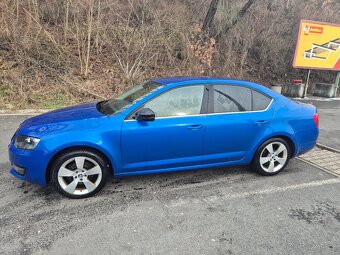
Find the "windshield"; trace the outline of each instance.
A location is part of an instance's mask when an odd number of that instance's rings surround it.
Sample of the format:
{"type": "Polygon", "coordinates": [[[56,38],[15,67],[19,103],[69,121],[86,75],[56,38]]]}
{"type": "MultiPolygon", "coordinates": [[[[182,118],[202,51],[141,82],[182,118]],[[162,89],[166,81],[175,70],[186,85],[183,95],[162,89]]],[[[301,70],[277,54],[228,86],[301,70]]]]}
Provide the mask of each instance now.
{"type": "Polygon", "coordinates": [[[151,81],[149,81],[137,85],[133,87],[116,97],[115,98],[100,102],[97,105],[98,110],[103,113],[106,114],[116,114],[122,111],[133,104],[140,100],[149,94],[157,89],[162,87],[162,85],[156,82],[151,81]]]}

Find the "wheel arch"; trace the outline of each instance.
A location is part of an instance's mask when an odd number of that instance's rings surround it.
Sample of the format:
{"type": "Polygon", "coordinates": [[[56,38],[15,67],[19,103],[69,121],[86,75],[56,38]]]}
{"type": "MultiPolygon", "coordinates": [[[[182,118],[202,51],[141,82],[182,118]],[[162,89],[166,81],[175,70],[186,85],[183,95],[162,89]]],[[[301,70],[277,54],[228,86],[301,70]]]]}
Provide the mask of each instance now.
{"type": "MultiPolygon", "coordinates": [[[[270,139],[276,138],[280,138],[286,141],[288,144],[289,145],[291,154],[290,153],[290,158],[292,158],[294,157],[296,153],[296,149],[297,149],[295,144],[292,138],[287,135],[279,134],[281,135],[276,135],[268,137],[260,143],[257,147],[256,152],[258,149],[263,143],[270,139]]],[[[255,157],[255,154],[254,155],[255,157]]]]}
{"type": "Polygon", "coordinates": [[[81,145],[77,146],[72,146],[66,147],[55,153],[49,161],[47,166],[46,171],[45,177],[46,183],[50,183],[51,179],[52,170],[51,168],[53,164],[58,157],[59,156],[65,153],[76,150],[85,150],[93,152],[99,155],[106,161],[109,168],[111,174],[114,174],[114,170],[113,163],[110,159],[105,153],[98,149],[94,147],[87,145],[81,145]]]}
{"type": "Polygon", "coordinates": [[[293,158],[296,152],[296,148],[294,142],[290,137],[283,135],[278,135],[280,136],[275,136],[271,138],[280,138],[286,141],[288,144],[290,148],[290,152],[291,152],[290,158],[293,158]]]}

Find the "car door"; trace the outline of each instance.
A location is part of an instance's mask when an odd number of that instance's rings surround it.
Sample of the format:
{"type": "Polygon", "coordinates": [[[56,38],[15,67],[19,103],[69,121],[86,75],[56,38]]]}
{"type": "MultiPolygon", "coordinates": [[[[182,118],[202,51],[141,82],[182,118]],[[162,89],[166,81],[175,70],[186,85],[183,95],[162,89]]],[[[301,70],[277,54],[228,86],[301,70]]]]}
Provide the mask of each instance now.
{"type": "Polygon", "coordinates": [[[198,165],[202,164],[203,154],[203,138],[204,134],[207,105],[206,103],[208,95],[205,91],[205,85],[193,85],[187,86],[176,87],[159,95],[145,103],[142,107],[149,108],[154,111],[156,116],[154,121],[138,121],[133,119],[134,113],[131,114],[129,118],[124,121],[122,128],[122,156],[124,167],[124,171],[135,172],[184,167],[190,165],[198,165]]]}
{"type": "Polygon", "coordinates": [[[209,103],[206,124],[204,155],[203,164],[236,161],[241,160],[247,153],[259,140],[272,120],[274,111],[270,106],[272,101],[268,96],[261,93],[250,88],[237,85],[228,85],[213,85],[209,87],[209,103]]]}

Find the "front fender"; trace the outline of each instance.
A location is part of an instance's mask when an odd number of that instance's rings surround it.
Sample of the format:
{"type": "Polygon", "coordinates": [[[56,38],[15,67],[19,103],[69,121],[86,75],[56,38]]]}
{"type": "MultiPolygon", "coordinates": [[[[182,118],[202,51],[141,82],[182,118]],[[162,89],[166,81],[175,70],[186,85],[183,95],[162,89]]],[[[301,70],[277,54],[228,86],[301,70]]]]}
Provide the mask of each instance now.
{"type": "Polygon", "coordinates": [[[99,151],[106,156],[109,160],[111,165],[114,172],[119,171],[121,166],[120,141],[120,137],[119,133],[113,132],[101,133],[97,131],[95,132],[88,132],[85,134],[77,132],[73,133],[61,134],[51,137],[45,137],[42,144],[43,150],[51,152],[46,160],[49,162],[46,166],[46,172],[48,165],[55,156],[62,151],[74,147],[87,147],[95,149],[99,151]]]}

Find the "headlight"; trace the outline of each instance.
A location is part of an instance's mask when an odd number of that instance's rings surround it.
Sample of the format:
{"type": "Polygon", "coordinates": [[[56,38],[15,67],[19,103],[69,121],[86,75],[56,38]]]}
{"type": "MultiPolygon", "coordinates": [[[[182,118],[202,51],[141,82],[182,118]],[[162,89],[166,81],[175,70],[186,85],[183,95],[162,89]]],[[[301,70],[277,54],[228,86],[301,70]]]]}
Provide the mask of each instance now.
{"type": "Polygon", "coordinates": [[[15,140],[14,144],[16,148],[21,149],[32,150],[36,147],[40,140],[39,138],[31,137],[23,135],[18,135],[15,139],[15,140]]]}

